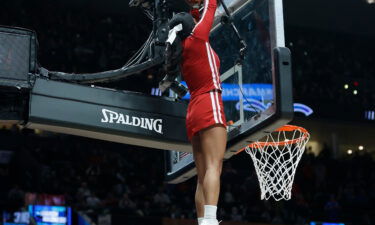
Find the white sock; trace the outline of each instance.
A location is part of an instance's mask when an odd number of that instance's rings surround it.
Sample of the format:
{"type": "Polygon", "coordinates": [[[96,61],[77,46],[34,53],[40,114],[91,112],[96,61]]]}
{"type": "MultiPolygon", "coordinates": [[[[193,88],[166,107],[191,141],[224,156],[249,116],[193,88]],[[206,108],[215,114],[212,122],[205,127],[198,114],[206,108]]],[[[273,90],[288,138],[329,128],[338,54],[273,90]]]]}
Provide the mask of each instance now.
{"type": "Polygon", "coordinates": [[[216,219],[217,207],[218,206],[210,205],[204,205],[204,218],[207,219],[216,219]]]}
{"type": "Polygon", "coordinates": [[[203,217],[199,217],[198,219],[197,217],[198,223],[198,225],[201,225],[202,221],[204,218],[203,217]]]}

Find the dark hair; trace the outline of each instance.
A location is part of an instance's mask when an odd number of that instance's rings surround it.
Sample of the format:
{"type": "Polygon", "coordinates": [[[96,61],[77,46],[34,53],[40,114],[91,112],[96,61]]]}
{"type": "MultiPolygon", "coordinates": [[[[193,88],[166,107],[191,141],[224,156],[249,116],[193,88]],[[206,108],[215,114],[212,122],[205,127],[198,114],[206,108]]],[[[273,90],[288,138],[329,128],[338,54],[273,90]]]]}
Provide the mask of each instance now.
{"type": "Polygon", "coordinates": [[[183,40],[188,37],[191,33],[195,25],[193,17],[188,13],[186,12],[181,12],[176,14],[175,14],[169,23],[169,28],[171,29],[177,25],[180,24],[182,24],[183,28],[179,33],[178,31],[178,36],[183,40]]]}

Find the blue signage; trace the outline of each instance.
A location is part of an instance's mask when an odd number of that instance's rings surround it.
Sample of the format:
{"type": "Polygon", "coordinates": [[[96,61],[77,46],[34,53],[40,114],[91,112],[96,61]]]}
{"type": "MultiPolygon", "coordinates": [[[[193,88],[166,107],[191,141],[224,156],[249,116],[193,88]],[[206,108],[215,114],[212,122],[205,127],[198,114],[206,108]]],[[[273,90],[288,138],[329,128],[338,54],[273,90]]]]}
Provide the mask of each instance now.
{"type": "Polygon", "coordinates": [[[305,116],[308,116],[312,114],[313,112],[313,111],[309,106],[299,103],[294,103],[294,110],[295,112],[299,112],[305,114],[305,116]]]}
{"type": "Polygon", "coordinates": [[[34,218],[36,225],[71,225],[71,209],[70,207],[58,206],[36,205],[29,205],[29,209],[30,217],[34,218]]]}
{"type": "MultiPolygon", "coordinates": [[[[241,95],[245,98],[260,100],[264,101],[268,101],[273,99],[273,89],[272,84],[259,83],[249,84],[243,84],[242,87],[242,91],[238,84],[234,84],[222,83],[222,97],[223,101],[234,101],[238,100],[241,95]]],[[[190,99],[190,93],[189,93],[182,99],[190,99]]],[[[181,82],[182,84],[186,86],[186,82],[181,82]]]]}
{"type": "Polygon", "coordinates": [[[346,225],[343,223],[338,223],[324,222],[310,222],[310,225],[346,225]]]}
{"type": "MultiPolygon", "coordinates": [[[[237,84],[222,83],[222,97],[223,101],[238,101],[236,105],[236,109],[240,111],[240,96],[244,97],[243,98],[243,106],[245,111],[257,112],[264,111],[271,106],[271,102],[273,99],[273,88],[272,84],[261,83],[247,84],[243,84],[242,88],[237,84]]],[[[309,106],[299,103],[294,103],[294,111],[304,114],[305,116],[309,116],[314,112],[309,106]]],[[[161,94],[160,90],[154,87],[151,94],[160,96],[161,94]]],[[[190,92],[182,99],[186,100],[190,99],[190,92]]],[[[186,86],[186,84],[183,80],[182,84],[186,86]]]]}

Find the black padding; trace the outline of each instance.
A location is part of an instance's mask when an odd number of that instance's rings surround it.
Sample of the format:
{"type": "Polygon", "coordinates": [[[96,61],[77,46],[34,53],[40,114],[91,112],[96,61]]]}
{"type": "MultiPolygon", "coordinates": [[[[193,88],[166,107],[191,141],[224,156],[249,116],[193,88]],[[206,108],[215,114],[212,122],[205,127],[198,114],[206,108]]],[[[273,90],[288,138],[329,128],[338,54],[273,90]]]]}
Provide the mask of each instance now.
{"type": "MultiPolygon", "coordinates": [[[[184,145],[188,144],[186,132],[185,121],[187,106],[185,103],[175,101],[169,98],[159,97],[126,91],[120,91],[97,87],[91,87],[36,78],[34,86],[30,94],[30,104],[28,118],[28,124],[40,124],[44,126],[53,126],[63,128],[81,130],[77,133],[72,132],[69,134],[92,137],[87,132],[98,132],[104,135],[117,135],[148,140],[154,140],[160,143],[170,144],[172,143],[184,145]],[[160,121],[160,130],[156,131],[152,126],[157,125],[155,121],[160,121]],[[137,116],[137,126],[132,120],[137,116]],[[117,121],[121,116],[125,121],[117,121]]],[[[110,138],[105,140],[109,140],[113,141],[115,140],[110,138]]],[[[142,142],[137,144],[143,146],[142,142]]]]}

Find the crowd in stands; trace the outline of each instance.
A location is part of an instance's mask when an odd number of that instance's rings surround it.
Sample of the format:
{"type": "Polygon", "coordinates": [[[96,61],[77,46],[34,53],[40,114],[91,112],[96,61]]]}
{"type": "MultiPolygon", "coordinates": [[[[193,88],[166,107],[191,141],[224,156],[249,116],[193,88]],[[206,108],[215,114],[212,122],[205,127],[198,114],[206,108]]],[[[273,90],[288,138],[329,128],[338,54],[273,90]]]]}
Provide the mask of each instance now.
{"type": "MultiPolygon", "coordinates": [[[[65,195],[66,204],[74,208],[88,213],[106,211],[113,213],[144,217],[149,216],[180,218],[195,218],[194,199],[195,179],[176,185],[164,184],[164,156],[162,151],[69,136],[48,134],[38,135],[29,130],[20,131],[15,126],[12,130],[4,129],[0,131],[0,148],[15,152],[9,165],[0,165],[0,206],[4,208],[9,207],[22,207],[25,193],[30,192],[65,195]]],[[[375,223],[373,202],[375,201],[375,162],[366,152],[341,159],[333,159],[329,154],[330,150],[327,146],[318,157],[308,151],[297,170],[292,200],[279,202],[261,201],[257,176],[249,158],[244,152],[224,164],[220,202],[219,217],[224,220],[262,222],[278,224],[307,224],[310,220],[329,221],[346,221],[356,224],[370,225],[375,223]]],[[[121,67],[146,39],[150,24],[147,20],[138,22],[137,27],[130,24],[131,19],[125,15],[108,15],[79,10],[66,10],[62,13],[57,6],[44,0],[43,6],[30,4],[22,8],[12,8],[3,3],[0,18],[0,24],[18,26],[37,30],[40,50],[39,60],[47,69],[71,72],[95,72],[121,67]]],[[[374,107],[375,97],[373,86],[375,82],[375,58],[373,54],[372,40],[350,36],[345,34],[339,36],[327,32],[298,28],[287,29],[287,44],[293,53],[294,86],[296,99],[311,102],[333,102],[344,106],[360,105],[367,108],[374,107]],[[358,95],[353,94],[353,89],[358,89],[358,95]],[[344,89],[344,84],[349,84],[349,89],[344,89]]]]}
{"type": "Polygon", "coordinates": [[[313,30],[306,28],[286,27],[287,47],[291,49],[293,62],[294,97],[298,101],[302,101],[310,103],[327,104],[338,106],[350,106],[351,109],[356,108],[374,110],[375,94],[374,88],[375,82],[375,59],[373,52],[375,49],[372,43],[372,37],[336,33],[325,31],[313,30]]]}
{"type": "MultiPolygon", "coordinates": [[[[85,2],[84,7],[76,6],[70,6],[62,1],[46,1],[32,0],[28,1],[22,0],[15,1],[9,0],[0,1],[0,6],[2,9],[0,16],[0,26],[9,26],[30,29],[36,32],[38,41],[38,63],[43,67],[51,71],[58,71],[72,73],[91,73],[118,69],[124,66],[128,61],[138,50],[146,40],[152,29],[152,21],[146,17],[141,9],[136,8],[119,10],[115,13],[110,10],[102,12],[96,8],[91,6],[89,2],[85,2]]],[[[108,83],[100,84],[101,86],[141,92],[150,93],[152,79],[147,79],[148,71],[144,72],[146,73],[131,77],[127,80],[114,83],[108,83]]]]}
{"type": "Polygon", "coordinates": [[[20,27],[33,30],[37,33],[39,47],[38,51],[39,55],[39,62],[49,70],[80,73],[97,72],[112,69],[117,69],[123,66],[126,62],[144,42],[146,40],[151,29],[151,21],[143,14],[141,10],[133,9],[132,14],[126,13],[116,14],[94,11],[89,8],[80,8],[67,6],[61,1],[12,1],[6,0],[1,2],[2,12],[0,15],[0,25],[20,27]]]}
{"type": "MultiPolygon", "coordinates": [[[[177,185],[164,183],[164,152],[157,150],[148,150],[138,147],[64,135],[40,136],[26,130],[21,133],[15,129],[13,131],[1,130],[0,137],[7,142],[1,143],[1,148],[15,151],[12,159],[7,168],[7,173],[1,173],[2,184],[1,199],[6,199],[1,205],[21,207],[24,201],[23,196],[28,192],[64,195],[66,204],[77,210],[96,215],[104,211],[108,213],[144,217],[195,218],[194,200],[195,178],[177,185]]],[[[225,221],[246,221],[279,224],[306,224],[310,221],[341,221],[365,225],[374,223],[372,202],[375,201],[375,161],[365,152],[338,160],[330,157],[330,149],[326,148],[318,156],[314,156],[309,148],[303,157],[296,174],[292,200],[279,202],[260,200],[260,192],[257,177],[249,156],[244,153],[237,156],[225,163],[222,176],[222,190],[220,200],[219,217],[225,221]]]]}

